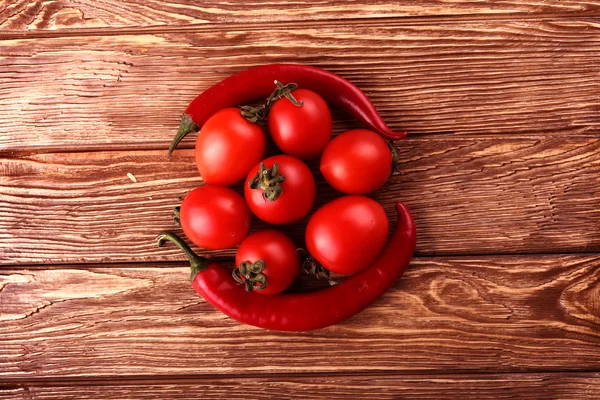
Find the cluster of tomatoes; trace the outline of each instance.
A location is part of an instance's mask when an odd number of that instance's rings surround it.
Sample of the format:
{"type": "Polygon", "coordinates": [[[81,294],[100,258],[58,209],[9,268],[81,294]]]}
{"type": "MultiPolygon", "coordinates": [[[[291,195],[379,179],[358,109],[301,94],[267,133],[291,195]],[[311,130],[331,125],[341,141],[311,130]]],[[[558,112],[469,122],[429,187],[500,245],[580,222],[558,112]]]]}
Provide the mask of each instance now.
{"type": "Polygon", "coordinates": [[[343,275],[351,275],[364,269],[372,263],[384,247],[388,232],[388,221],[385,211],[377,202],[363,195],[373,192],[385,184],[392,172],[394,162],[391,148],[385,140],[375,132],[363,129],[350,130],[332,138],[332,119],[330,110],[323,98],[313,91],[279,84],[276,92],[260,108],[226,108],[217,112],[204,123],[198,136],[195,149],[196,164],[205,184],[189,192],[182,202],[178,217],[184,233],[191,242],[204,249],[214,250],[231,248],[239,245],[233,277],[248,290],[263,294],[275,294],[286,290],[299,275],[303,261],[293,241],[277,229],[265,229],[249,235],[252,214],[273,226],[294,223],[309,214],[316,196],[315,178],[305,161],[320,158],[320,172],[331,187],[347,195],[325,204],[311,216],[305,231],[305,240],[310,260],[314,260],[327,270],[343,275]],[[266,130],[281,153],[263,160],[267,145],[266,130]],[[245,179],[244,197],[228,187],[245,179]]]}

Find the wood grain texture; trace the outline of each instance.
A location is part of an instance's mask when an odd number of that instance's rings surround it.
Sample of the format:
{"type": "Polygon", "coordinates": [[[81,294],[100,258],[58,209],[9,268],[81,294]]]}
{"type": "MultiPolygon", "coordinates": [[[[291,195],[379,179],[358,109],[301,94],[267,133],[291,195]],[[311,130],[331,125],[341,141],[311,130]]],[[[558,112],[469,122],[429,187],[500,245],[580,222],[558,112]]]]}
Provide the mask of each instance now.
{"type": "Polygon", "coordinates": [[[213,22],[262,23],[279,21],[334,20],[343,21],[348,19],[415,16],[492,15],[543,13],[570,13],[600,15],[600,1],[567,0],[563,1],[549,0],[486,2],[471,0],[454,1],[436,0],[397,2],[386,0],[358,0],[339,2],[328,0],[312,0],[300,2],[290,0],[247,3],[240,0],[229,1],[211,0],[199,2],[191,0],[111,0],[100,2],[89,0],[53,0],[49,1],[27,0],[5,1],[0,11],[0,29],[16,31],[57,30],[84,28],[106,28],[152,26],[180,26],[213,22]]]}
{"type": "MultiPolygon", "coordinates": [[[[372,196],[386,208],[391,221],[396,221],[393,208],[396,201],[404,201],[412,212],[418,227],[417,253],[421,255],[448,254],[488,254],[580,252],[600,252],[600,139],[543,137],[538,139],[468,138],[447,140],[408,139],[399,143],[400,169],[385,186],[372,196]]],[[[53,153],[14,156],[0,160],[0,264],[113,262],[183,260],[183,254],[173,246],[158,249],[154,240],[159,231],[173,229],[172,211],[187,191],[202,184],[194,163],[193,150],[184,150],[176,152],[169,162],[164,151],[53,153]],[[136,178],[134,183],[128,176],[129,172],[136,178]]],[[[316,175],[319,195],[314,209],[339,195],[323,181],[316,162],[310,166],[316,175]]],[[[306,219],[282,229],[301,246],[306,219]]],[[[233,257],[234,249],[210,253],[215,256],[233,257]]],[[[260,229],[266,226],[255,219],[252,229],[260,229]]],[[[241,193],[241,183],[236,189],[241,193]]]]}
{"type": "MultiPolygon", "coordinates": [[[[249,392],[261,397],[328,398],[596,398],[600,384],[600,339],[600,2],[534,0],[497,2],[432,0],[395,3],[388,0],[261,2],[250,8],[238,1],[142,0],[10,0],[0,4],[0,399],[73,398],[247,398],[249,392]],[[344,323],[323,330],[298,334],[271,332],[241,325],[213,309],[191,289],[181,253],[173,247],[157,249],[153,240],[157,232],[171,228],[171,211],[185,192],[201,183],[193,163],[191,137],[169,162],[164,152],[176,128],[180,112],[197,93],[234,72],[269,62],[302,62],[335,71],[364,89],[393,129],[408,129],[413,137],[398,144],[402,168],[384,189],[374,195],[393,219],[393,202],[404,201],[411,208],[419,229],[418,255],[406,276],[373,306],[344,323]],[[517,253],[565,253],[579,254],[510,255],[517,253]]],[[[318,175],[319,205],[337,196],[318,175]]],[[[336,113],[336,133],[358,125],[346,116],[336,113]]],[[[301,245],[305,220],[284,229],[301,245]]],[[[313,288],[321,284],[304,277],[292,289],[313,288]]],[[[233,250],[209,254],[231,258],[233,250]]]]}
{"type": "Polygon", "coordinates": [[[344,373],[358,375],[368,372],[440,373],[491,372],[589,371],[600,369],[600,302],[600,255],[562,256],[430,258],[414,260],[406,275],[387,293],[369,308],[346,322],[318,331],[292,334],[267,331],[239,324],[214,309],[195,293],[188,281],[188,267],[164,264],[144,267],[104,266],[87,268],[19,269],[0,271],[0,315],[4,316],[0,328],[0,377],[3,381],[64,377],[125,378],[157,375],[182,376],[212,376],[229,373],[232,377],[278,373],[344,373]]]}
{"type": "MultiPolygon", "coordinates": [[[[198,93],[229,75],[256,65],[277,62],[300,62],[326,68],[352,81],[367,93],[391,128],[417,134],[443,133],[469,135],[499,134],[506,135],[597,135],[600,130],[600,25],[597,20],[556,19],[544,22],[527,21],[418,24],[402,24],[395,20],[358,21],[350,25],[310,22],[291,29],[292,25],[262,26],[253,28],[213,25],[190,32],[0,40],[0,151],[26,151],[166,148],[178,126],[180,114],[198,93]]],[[[339,129],[358,126],[355,122],[337,115],[339,129]]]]}
{"type": "Polygon", "coordinates": [[[207,399],[247,399],[250,392],[253,399],[326,399],[330,400],[354,398],[379,400],[405,398],[416,399],[462,399],[466,398],[487,399],[571,399],[575,400],[596,399],[600,388],[600,373],[556,373],[526,374],[412,375],[320,376],[252,377],[169,380],[161,379],[121,383],[111,382],[78,383],[75,387],[58,383],[51,386],[13,385],[0,386],[0,399],[24,400],[37,399],[56,399],[69,400],[86,398],[103,399],[137,400],[162,398],[172,400],[198,398],[207,399]]]}

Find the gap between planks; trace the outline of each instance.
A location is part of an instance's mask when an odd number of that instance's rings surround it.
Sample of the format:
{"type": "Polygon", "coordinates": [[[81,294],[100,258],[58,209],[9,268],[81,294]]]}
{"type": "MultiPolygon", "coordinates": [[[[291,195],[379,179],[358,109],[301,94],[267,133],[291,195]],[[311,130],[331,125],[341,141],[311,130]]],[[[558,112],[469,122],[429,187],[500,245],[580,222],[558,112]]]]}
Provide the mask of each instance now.
{"type": "MultiPolygon", "coordinates": [[[[164,151],[167,155],[168,148],[163,145],[153,143],[141,145],[133,144],[111,143],[107,144],[89,145],[85,144],[77,147],[71,147],[63,145],[37,147],[33,146],[28,148],[4,150],[0,149],[0,160],[39,154],[65,154],[115,152],[132,151],[164,151]]],[[[574,134],[553,130],[550,131],[540,130],[526,134],[482,133],[476,136],[456,135],[451,132],[424,132],[408,133],[407,139],[425,140],[429,142],[436,141],[450,142],[454,141],[463,142],[467,139],[472,138],[473,140],[486,139],[499,139],[515,141],[521,141],[542,140],[552,138],[563,138],[568,135],[568,139],[594,139],[598,138],[598,134],[574,134]]],[[[194,138],[192,142],[180,142],[175,151],[188,150],[194,149],[195,143],[195,133],[189,136],[194,138]]],[[[397,143],[403,143],[403,139],[394,142],[397,143]]]]}
{"type": "MultiPolygon", "coordinates": [[[[103,268],[117,268],[121,269],[136,268],[159,268],[167,266],[172,267],[184,267],[189,266],[189,262],[185,260],[166,260],[162,261],[137,261],[125,262],[121,261],[97,263],[98,262],[84,263],[74,263],[64,262],[57,264],[22,263],[4,264],[0,264],[0,271],[5,270],[25,269],[26,270],[60,270],[65,268],[79,270],[83,270],[103,268]]],[[[412,257],[412,261],[421,261],[452,258],[458,260],[464,259],[505,257],[509,258],[528,257],[541,257],[554,258],[570,256],[591,257],[599,257],[600,253],[596,252],[575,251],[565,252],[533,252],[503,253],[478,253],[458,254],[446,255],[448,254],[423,256],[417,255],[412,257]]],[[[223,263],[230,263],[234,261],[234,257],[222,256],[211,256],[201,255],[211,260],[223,263]]]]}
{"type": "Polygon", "coordinates": [[[567,19],[581,21],[600,22],[600,10],[599,12],[557,13],[545,13],[527,14],[523,13],[505,14],[490,14],[441,15],[431,16],[365,17],[342,19],[343,20],[333,18],[304,21],[246,22],[242,24],[234,22],[213,22],[174,26],[162,25],[139,27],[89,28],[78,28],[53,31],[34,30],[28,31],[8,31],[0,32],[0,40],[48,38],[95,36],[137,35],[144,34],[189,33],[196,33],[222,31],[239,30],[241,24],[245,31],[262,31],[267,26],[272,29],[279,29],[288,28],[296,30],[299,24],[318,29],[320,27],[331,27],[332,23],[340,23],[344,26],[355,24],[360,24],[364,26],[377,25],[388,22],[401,25],[422,26],[433,25],[441,22],[445,24],[456,24],[494,22],[504,22],[529,21],[538,23],[551,21],[557,19],[567,19]]]}
{"type": "MultiPolygon", "coordinates": [[[[86,377],[58,377],[36,378],[0,378],[0,390],[6,390],[26,386],[53,387],[68,386],[85,386],[89,385],[102,386],[112,386],[116,385],[131,386],[147,384],[151,385],[172,384],[191,384],[209,380],[244,379],[238,374],[223,373],[225,374],[172,375],[126,375],[104,376],[100,378],[86,377]]],[[[578,376],[586,374],[595,374],[600,373],[598,369],[568,370],[557,370],[539,369],[539,370],[497,372],[491,371],[472,371],[460,372],[452,371],[448,372],[440,371],[433,373],[428,373],[421,371],[412,372],[408,371],[399,372],[386,370],[358,370],[354,373],[340,372],[329,372],[325,373],[313,372],[282,373],[261,371],[261,379],[312,378],[393,377],[421,378],[425,379],[437,377],[466,379],[477,376],[487,376],[502,377],[518,375],[522,376],[541,375],[567,375],[578,376]]]]}

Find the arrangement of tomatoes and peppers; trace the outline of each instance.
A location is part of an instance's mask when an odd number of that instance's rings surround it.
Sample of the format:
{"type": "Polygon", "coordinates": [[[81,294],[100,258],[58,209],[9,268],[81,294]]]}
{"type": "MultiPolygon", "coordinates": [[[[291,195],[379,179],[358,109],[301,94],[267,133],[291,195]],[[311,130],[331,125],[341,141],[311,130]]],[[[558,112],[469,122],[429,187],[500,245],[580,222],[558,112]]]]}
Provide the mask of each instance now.
{"type": "Polygon", "coordinates": [[[181,238],[170,232],[162,232],[158,238],[159,245],[171,241],[185,252],[191,264],[191,280],[196,291],[215,307],[233,319],[262,328],[286,331],[302,331],[318,329],[343,321],[367,307],[391,287],[407,268],[416,244],[415,224],[406,206],[396,203],[397,225],[387,244],[389,224],[387,216],[381,205],[365,195],[375,191],[386,183],[395,166],[394,148],[387,142],[401,139],[406,135],[389,129],[365,94],[353,84],[333,73],[311,66],[292,64],[274,64],[256,67],[231,76],[203,92],[190,103],[182,117],[179,130],[169,150],[169,156],[187,133],[199,131],[195,148],[195,161],[205,184],[187,193],[174,215],[188,240],[200,248],[214,250],[237,247],[236,266],[232,273],[219,264],[196,254],[181,238]],[[320,158],[320,172],[328,183],[344,195],[320,207],[309,219],[305,233],[306,250],[300,250],[288,236],[274,228],[250,233],[252,214],[274,227],[294,222],[308,215],[316,198],[315,178],[305,161],[320,158]],[[343,281],[313,292],[299,293],[286,292],[303,268],[330,278],[330,271],[345,277],[343,281]],[[353,129],[332,138],[332,118],[329,106],[341,109],[361,121],[368,129],[353,129]],[[281,153],[263,159],[268,145],[266,131],[281,153]],[[227,187],[244,180],[244,197],[227,187]]]}

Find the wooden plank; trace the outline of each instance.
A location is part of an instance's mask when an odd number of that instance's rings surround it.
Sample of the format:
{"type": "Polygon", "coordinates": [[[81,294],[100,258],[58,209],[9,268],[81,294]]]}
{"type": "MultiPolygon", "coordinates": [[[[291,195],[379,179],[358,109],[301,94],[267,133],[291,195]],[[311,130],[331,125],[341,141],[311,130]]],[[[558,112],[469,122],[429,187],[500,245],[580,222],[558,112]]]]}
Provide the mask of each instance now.
{"type": "Polygon", "coordinates": [[[527,373],[521,374],[417,375],[381,375],[303,376],[267,377],[263,376],[247,377],[174,380],[162,379],[146,381],[78,383],[72,386],[54,382],[49,385],[0,385],[0,399],[61,399],[65,400],[86,398],[101,399],[188,399],[192,397],[206,399],[247,399],[250,392],[253,399],[341,399],[354,398],[384,400],[408,397],[412,399],[461,399],[467,398],[488,399],[571,399],[575,400],[596,399],[600,388],[600,373],[527,373]]]}
{"type": "Polygon", "coordinates": [[[189,284],[187,267],[164,264],[144,267],[106,266],[79,268],[66,266],[52,269],[17,269],[0,271],[1,291],[0,296],[0,378],[13,380],[88,377],[96,379],[118,377],[214,375],[227,374],[236,377],[277,373],[342,373],[360,375],[369,372],[425,373],[590,371],[599,369],[600,321],[600,254],[580,256],[476,257],[415,259],[405,276],[387,293],[369,308],[346,322],[318,331],[302,333],[278,333],[242,325],[215,310],[196,294],[189,284]]]}
{"type": "MultiPolygon", "coordinates": [[[[399,143],[401,173],[396,173],[387,185],[372,196],[384,206],[391,220],[395,220],[393,207],[396,201],[406,202],[413,214],[418,226],[418,254],[501,254],[541,252],[600,252],[600,139],[544,137],[536,139],[504,139],[488,138],[441,140],[408,139],[399,143]]],[[[158,249],[154,240],[159,231],[173,229],[172,211],[187,191],[201,184],[194,162],[192,149],[177,152],[169,162],[164,151],[145,151],[24,154],[0,160],[0,264],[71,263],[183,260],[183,254],[173,246],[158,249]],[[136,182],[127,177],[128,173],[134,174],[136,182]]],[[[324,182],[313,162],[311,168],[317,177],[318,197],[314,209],[339,195],[324,182]]],[[[307,218],[282,229],[301,247],[307,218]]],[[[211,253],[216,256],[233,257],[234,249],[211,253]]],[[[261,229],[266,226],[255,219],[253,229],[261,229]]]]}
{"type": "MultiPolygon", "coordinates": [[[[500,21],[457,23],[443,21],[427,24],[373,19],[343,26],[316,22],[247,28],[230,25],[213,25],[190,32],[178,32],[5,40],[0,41],[0,151],[24,151],[58,149],[149,149],[166,148],[176,130],[181,112],[198,93],[229,75],[256,65],[277,62],[297,62],[319,66],[340,74],[356,84],[369,95],[389,125],[395,129],[406,129],[413,134],[448,133],[468,135],[500,134],[507,135],[597,135],[600,131],[599,97],[600,25],[596,20],[557,19],[549,21],[500,21]]],[[[358,126],[354,121],[336,115],[340,123],[339,129],[358,126]]]]}
{"type": "Polygon", "coordinates": [[[599,15],[600,3],[596,1],[567,0],[563,1],[545,0],[535,0],[524,3],[516,0],[498,2],[459,1],[451,2],[435,0],[416,2],[395,2],[388,0],[360,0],[342,3],[329,0],[322,1],[312,0],[300,2],[288,0],[273,2],[261,2],[249,4],[240,0],[227,2],[211,0],[200,3],[188,0],[160,0],[140,2],[135,0],[110,0],[100,3],[87,0],[70,0],[43,2],[28,0],[6,2],[0,12],[0,29],[15,31],[39,31],[102,27],[106,28],[152,26],[183,26],[191,24],[203,24],[211,22],[264,23],[279,21],[292,21],[369,18],[417,16],[490,15],[508,15],[551,13],[590,15],[599,15]]]}

